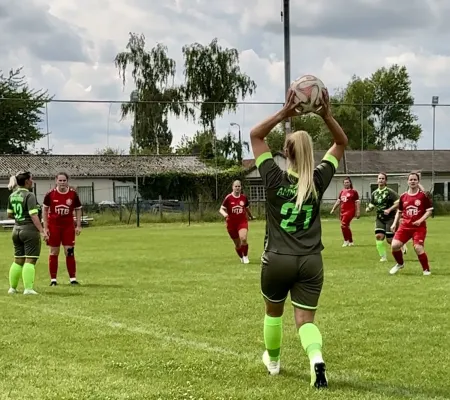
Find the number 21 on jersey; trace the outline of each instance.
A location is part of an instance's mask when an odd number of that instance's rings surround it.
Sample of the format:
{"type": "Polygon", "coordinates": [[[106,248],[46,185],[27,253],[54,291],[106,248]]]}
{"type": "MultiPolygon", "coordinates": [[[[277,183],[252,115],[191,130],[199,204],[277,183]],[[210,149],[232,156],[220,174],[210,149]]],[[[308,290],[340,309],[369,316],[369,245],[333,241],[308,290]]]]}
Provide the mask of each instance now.
{"type": "Polygon", "coordinates": [[[287,232],[292,233],[298,230],[296,226],[298,222],[302,222],[296,220],[300,217],[300,218],[304,217],[303,222],[303,229],[305,230],[309,228],[310,221],[312,216],[313,206],[311,205],[303,205],[300,211],[296,206],[295,203],[289,202],[283,204],[280,214],[287,217],[281,220],[280,226],[287,232]]]}

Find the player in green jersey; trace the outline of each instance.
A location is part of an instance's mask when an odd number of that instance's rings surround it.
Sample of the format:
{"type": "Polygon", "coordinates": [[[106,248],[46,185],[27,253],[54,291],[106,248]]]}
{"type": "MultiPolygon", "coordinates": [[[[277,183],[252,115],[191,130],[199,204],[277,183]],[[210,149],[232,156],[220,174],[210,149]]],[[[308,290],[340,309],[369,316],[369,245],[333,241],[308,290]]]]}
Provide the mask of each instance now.
{"type": "Polygon", "coordinates": [[[37,202],[36,197],[30,190],[33,184],[31,172],[20,172],[15,176],[11,177],[8,188],[13,191],[8,200],[8,218],[15,218],[15,223],[12,234],[12,239],[14,247],[14,261],[10,267],[9,278],[10,287],[8,293],[13,294],[17,293],[17,287],[22,276],[24,288],[23,295],[34,295],[38,293],[34,290],[35,269],[35,265],[40,256],[41,246],[41,237],[47,240],[44,230],[39,217],[39,206],[37,202]]]}
{"type": "MultiPolygon", "coordinates": [[[[380,262],[386,262],[387,260],[384,239],[386,239],[387,243],[391,244],[394,234],[392,231],[391,227],[394,221],[399,200],[398,194],[393,190],[387,186],[387,174],[380,172],[377,179],[378,188],[372,192],[370,202],[365,212],[369,212],[374,209],[376,210],[375,232],[376,242],[376,247],[380,257],[380,262]]],[[[406,253],[406,246],[403,247],[403,252],[406,253]]]]}
{"type": "Polygon", "coordinates": [[[321,200],[335,173],[348,141],[347,137],[332,115],[327,91],[324,91],[322,106],[317,112],[323,119],[333,137],[334,143],[316,168],[312,140],[307,132],[298,131],[286,136],[285,151],[289,168],[283,172],[275,162],[265,141],[266,137],[275,126],[290,117],[297,115],[295,94],[289,89],[286,102],[282,109],[253,128],[250,134],[252,148],[263,184],[266,190],[266,237],[261,269],[261,290],[266,306],[264,322],[264,340],[266,350],[263,355],[263,362],[271,375],[277,375],[280,370],[280,361],[282,337],[282,319],[286,299],[290,292],[297,330],[303,347],[310,360],[311,372],[311,385],[320,388],[328,386],[325,364],[322,355],[322,337],[318,327],[313,323],[323,284],[323,273],[320,210],[321,200]]]}

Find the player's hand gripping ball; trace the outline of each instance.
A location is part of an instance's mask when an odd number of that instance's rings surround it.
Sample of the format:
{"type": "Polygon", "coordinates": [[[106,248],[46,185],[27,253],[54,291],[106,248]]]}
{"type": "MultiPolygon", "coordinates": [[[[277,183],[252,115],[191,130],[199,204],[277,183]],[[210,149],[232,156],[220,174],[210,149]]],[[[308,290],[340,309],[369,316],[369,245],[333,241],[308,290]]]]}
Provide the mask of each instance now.
{"type": "Polygon", "coordinates": [[[326,87],[320,79],[312,75],[305,75],[298,78],[291,83],[290,87],[295,92],[298,105],[295,110],[302,114],[306,114],[319,111],[322,107],[321,102],[323,97],[323,93],[326,87]]]}

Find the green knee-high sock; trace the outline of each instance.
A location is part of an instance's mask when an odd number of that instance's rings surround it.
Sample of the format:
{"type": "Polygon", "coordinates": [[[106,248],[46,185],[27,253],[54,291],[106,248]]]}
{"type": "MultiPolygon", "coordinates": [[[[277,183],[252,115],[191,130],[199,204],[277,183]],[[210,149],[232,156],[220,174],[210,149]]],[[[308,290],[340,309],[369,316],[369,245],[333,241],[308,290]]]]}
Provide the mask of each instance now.
{"type": "Polygon", "coordinates": [[[386,256],[386,252],[384,242],[383,240],[376,240],[376,247],[380,257],[386,256]]]}
{"type": "Polygon", "coordinates": [[[29,263],[25,263],[22,270],[22,277],[25,290],[26,289],[33,289],[34,285],[35,273],[35,267],[33,264],[29,263]]]}
{"type": "Polygon", "coordinates": [[[315,324],[311,323],[306,323],[300,327],[299,332],[300,339],[303,347],[310,360],[311,364],[314,364],[319,362],[323,362],[322,355],[322,336],[318,328],[315,324]]]}
{"type": "Polygon", "coordinates": [[[20,278],[22,274],[22,266],[14,262],[13,262],[10,268],[9,274],[9,278],[10,288],[17,289],[18,283],[19,285],[20,278]]]}
{"type": "Polygon", "coordinates": [[[265,346],[268,352],[271,361],[278,361],[280,357],[281,346],[282,338],[282,317],[271,317],[265,314],[264,325],[264,336],[265,346]]]}

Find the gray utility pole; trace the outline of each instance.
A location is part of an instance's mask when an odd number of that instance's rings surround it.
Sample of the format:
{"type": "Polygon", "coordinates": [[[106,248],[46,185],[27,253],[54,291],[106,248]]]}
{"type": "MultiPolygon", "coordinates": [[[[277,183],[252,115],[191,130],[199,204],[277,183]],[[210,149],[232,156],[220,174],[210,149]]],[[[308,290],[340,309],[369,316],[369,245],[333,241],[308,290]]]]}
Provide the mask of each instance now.
{"type": "MultiPolygon", "coordinates": [[[[281,14],[281,19],[283,23],[284,29],[284,61],[285,83],[285,95],[290,87],[291,80],[290,73],[291,68],[290,45],[290,0],[283,0],[283,8],[281,14]]],[[[291,119],[287,119],[285,123],[285,133],[287,134],[291,133],[291,119]]]]}

